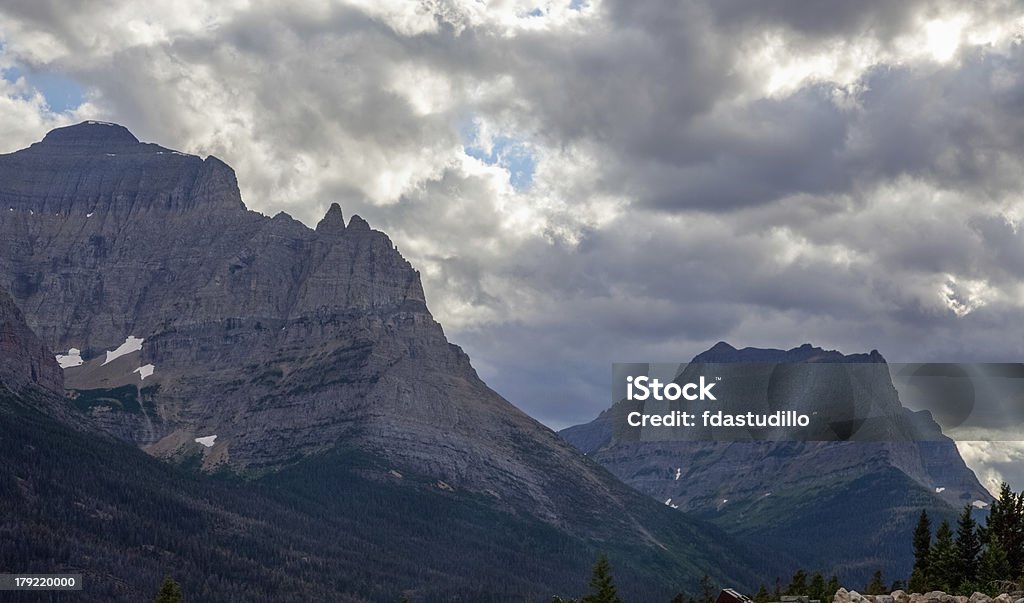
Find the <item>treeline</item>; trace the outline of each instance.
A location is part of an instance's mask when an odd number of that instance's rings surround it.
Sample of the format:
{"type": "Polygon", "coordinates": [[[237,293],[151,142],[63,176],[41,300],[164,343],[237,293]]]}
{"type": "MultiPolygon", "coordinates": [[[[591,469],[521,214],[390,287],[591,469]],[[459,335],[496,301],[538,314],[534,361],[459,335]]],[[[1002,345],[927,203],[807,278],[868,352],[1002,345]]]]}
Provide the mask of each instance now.
{"type": "Polygon", "coordinates": [[[986,524],[982,527],[974,519],[971,505],[965,506],[958,518],[955,531],[948,521],[943,521],[933,535],[929,516],[923,510],[913,536],[915,564],[907,587],[913,592],[943,591],[949,593],[966,593],[981,592],[996,596],[1007,582],[1021,582],[1024,578],[1024,493],[1014,493],[1007,484],[1003,483],[997,500],[992,504],[986,524]]]}
{"type": "MultiPolygon", "coordinates": [[[[779,601],[783,595],[801,595],[827,603],[831,603],[836,592],[840,587],[839,578],[834,575],[826,580],[821,572],[810,574],[802,569],[796,571],[786,586],[782,586],[781,580],[777,580],[774,590],[770,592],[763,583],[754,597],[755,603],[766,603],[770,601],[779,601]]],[[[610,563],[606,555],[601,555],[594,565],[588,593],[579,599],[568,599],[557,596],[553,597],[552,603],[623,603],[613,580],[610,563]]],[[[696,594],[692,595],[685,592],[678,592],[668,603],[714,603],[720,591],[719,587],[709,575],[705,574],[699,582],[696,594]]],[[[882,581],[882,575],[880,571],[875,574],[865,592],[871,594],[881,594],[886,588],[882,581]]]]}
{"type": "Polygon", "coordinates": [[[799,569],[793,575],[786,586],[782,586],[781,580],[776,580],[774,590],[769,591],[766,585],[762,583],[753,598],[756,603],[766,603],[770,601],[779,601],[782,596],[807,596],[811,599],[815,599],[830,603],[834,594],[840,587],[839,578],[834,575],[826,580],[823,574],[819,570],[810,575],[804,569],[799,569]]]}
{"type": "MultiPolygon", "coordinates": [[[[612,575],[611,565],[606,554],[601,554],[593,567],[589,591],[583,597],[576,599],[557,596],[552,597],[552,603],[623,603],[612,575]]],[[[691,596],[684,592],[678,592],[668,603],[714,603],[719,592],[719,588],[706,573],[699,582],[699,595],[691,596]]]]}

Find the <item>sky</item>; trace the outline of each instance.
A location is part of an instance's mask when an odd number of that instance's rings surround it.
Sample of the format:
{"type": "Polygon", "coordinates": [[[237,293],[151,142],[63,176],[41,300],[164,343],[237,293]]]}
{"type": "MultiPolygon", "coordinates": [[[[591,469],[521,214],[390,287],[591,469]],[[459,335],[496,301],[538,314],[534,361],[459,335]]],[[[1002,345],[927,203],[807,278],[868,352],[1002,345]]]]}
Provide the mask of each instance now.
{"type": "MultiPolygon", "coordinates": [[[[57,126],[92,118],[122,123],[141,139],[196,154],[217,156],[235,167],[246,205],[269,215],[284,211],[313,226],[334,200],[387,233],[422,274],[429,307],[452,341],[466,349],[484,380],[523,410],[555,429],[589,420],[608,405],[612,362],[683,362],[722,339],[734,345],[787,348],[807,342],[848,353],[878,350],[890,361],[1020,361],[1024,356],[1024,195],[1024,7],[1013,1],[866,0],[811,4],[789,0],[571,1],[364,0],[287,3],[236,0],[183,2],[7,0],[0,7],[0,153],[23,148],[57,126]]],[[[1008,477],[1024,488],[1024,444],[981,442],[960,447],[988,484],[1008,477]]]]}

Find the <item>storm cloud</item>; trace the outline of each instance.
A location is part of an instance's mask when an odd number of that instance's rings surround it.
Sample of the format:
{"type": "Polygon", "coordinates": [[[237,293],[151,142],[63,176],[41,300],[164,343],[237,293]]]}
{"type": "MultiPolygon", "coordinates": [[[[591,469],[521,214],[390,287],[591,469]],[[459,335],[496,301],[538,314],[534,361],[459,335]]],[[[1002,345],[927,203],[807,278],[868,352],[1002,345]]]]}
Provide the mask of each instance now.
{"type": "MultiPolygon", "coordinates": [[[[1024,262],[1022,174],[1024,170],[1024,10],[1015,2],[849,2],[808,9],[803,2],[465,2],[440,0],[419,2],[179,3],[172,8],[127,1],[105,3],[7,2],[0,9],[0,152],[25,147],[56,126],[92,117],[123,123],[142,139],[223,159],[236,169],[247,206],[270,215],[283,210],[313,226],[333,200],[385,231],[422,272],[429,305],[453,341],[465,347],[484,378],[509,399],[554,429],[590,419],[607,406],[611,362],[681,362],[722,339],[739,346],[791,347],[806,342],[851,353],[877,349],[891,361],[1019,361],[1024,355],[1024,262]],[[75,107],[57,103],[60,93],[81,96],[75,107]]],[[[979,459],[1000,457],[987,448],[970,450],[979,459]]]]}

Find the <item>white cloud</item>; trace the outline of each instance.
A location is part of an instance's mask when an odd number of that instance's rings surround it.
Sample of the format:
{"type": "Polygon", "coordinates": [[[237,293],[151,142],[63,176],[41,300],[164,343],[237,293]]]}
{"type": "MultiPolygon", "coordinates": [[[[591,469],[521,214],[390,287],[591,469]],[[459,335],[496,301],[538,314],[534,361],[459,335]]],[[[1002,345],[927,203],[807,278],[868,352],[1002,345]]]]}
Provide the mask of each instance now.
{"type": "Polygon", "coordinates": [[[980,481],[993,495],[997,495],[1003,482],[1012,483],[1015,489],[1020,489],[1020,485],[1024,480],[1021,469],[1024,464],[1024,441],[960,441],[956,443],[961,455],[968,466],[974,469],[980,481]]]}

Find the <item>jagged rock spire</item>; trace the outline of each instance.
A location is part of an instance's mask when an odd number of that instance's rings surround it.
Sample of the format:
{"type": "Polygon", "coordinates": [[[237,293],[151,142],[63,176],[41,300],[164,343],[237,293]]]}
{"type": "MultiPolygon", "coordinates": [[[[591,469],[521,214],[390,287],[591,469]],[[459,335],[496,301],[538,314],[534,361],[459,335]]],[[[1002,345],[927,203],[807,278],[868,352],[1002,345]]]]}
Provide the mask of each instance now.
{"type": "Polygon", "coordinates": [[[324,216],[316,226],[316,232],[323,234],[342,234],[345,229],[345,224],[342,211],[340,205],[335,202],[330,207],[324,216]]]}
{"type": "Polygon", "coordinates": [[[364,219],[357,215],[353,215],[349,222],[348,229],[355,231],[367,231],[371,230],[369,225],[364,219]]]}

